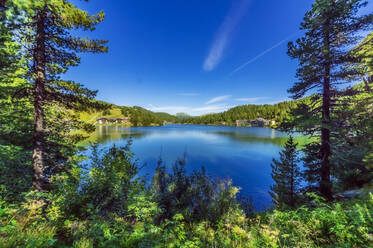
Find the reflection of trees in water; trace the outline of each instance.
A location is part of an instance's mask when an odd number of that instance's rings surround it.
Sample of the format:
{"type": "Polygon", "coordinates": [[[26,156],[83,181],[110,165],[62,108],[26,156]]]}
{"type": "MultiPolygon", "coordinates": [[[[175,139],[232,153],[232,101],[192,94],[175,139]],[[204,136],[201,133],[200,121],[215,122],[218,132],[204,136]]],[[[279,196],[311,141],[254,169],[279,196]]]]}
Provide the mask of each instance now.
{"type": "Polygon", "coordinates": [[[92,134],[89,138],[90,141],[100,143],[105,143],[108,141],[112,141],[121,139],[138,138],[145,136],[148,132],[140,131],[134,131],[136,130],[126,128],[126,126],[120,126],[116,125],[114,126],[97,126],[96,131],[96,132],[92,134]]]}
{"type": "Polygon", "coordinates": [[[254,143],[274,144],[280,146],[281,146],[286,142],[287,138],[288,137],[275,137],[273,133],[271,133],[271,137],[269,137],[255,136],[242,133],[234,132],[225,132],[221,131],[223,132],[213,132],[216,134],[228,137],[233,140],[241,142],[252,143],[256,142],[254,143]]]}
{"type": "MultiPolygon", "coordinates": [[[[96,142],[101,144],[110,141],[121,140],[125,140],[130,138],[134,138],[134,139],[143,137],[155,131],[136,128],[129,128],[125,126],[113,125],[115,126],[103,125],[101,126],[97,126],[96,130],[86,141],[87,143],[92,142],[96,142]]],[[[279,146],[283,146],[286,142],[288,138],[287,136],[276,136],[275,130],[273,130],[269,133],[267,133],[268,136],[255,135],[255,133],[250,133],[226,131],[209,131],[207,130],[206,134],[217,135],[224,136],[232,140],[240,142],[248,143],[252,143],[273,144],[279,146]]],[[[295,140],[301,148],[307,143],[309,143],[310,139],[304,136],[295,136],[295,140]]],[[[187,136],[190,130],[182,130],[178,130],[179,133],[184,133],[185,131],[185,136],[187,136]]]]}
{"type": "MultiPolygon", "coordinates": [[[[271,136],[270,137],[260,136],[249,135],[244,133],[234,132],[226,132],[222,131],[220,132],[214,132],[214,134],[216,134],[228,137],[233,140],[241,142],[254,143],[254,142],[258,143],[269,144],[274,144],[278,146],[284,146],[288,138],[287,136],[277,137],[275,136],[274,131],[271,132],[271,136]]],[[[299,147],[303,147],[306,144],[313,140],[306,136],[295,136],[294,139],[296,143],[297,143],[299,147]]]]}

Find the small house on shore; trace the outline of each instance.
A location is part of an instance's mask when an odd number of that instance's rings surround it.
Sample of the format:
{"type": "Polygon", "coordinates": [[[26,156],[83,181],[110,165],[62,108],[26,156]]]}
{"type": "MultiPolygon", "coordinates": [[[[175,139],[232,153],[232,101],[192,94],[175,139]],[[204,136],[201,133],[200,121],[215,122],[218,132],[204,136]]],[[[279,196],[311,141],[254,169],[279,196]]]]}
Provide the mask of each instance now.
{"type": "Polygon", "coordinates": [[[270,121],[263,118],[256,118],[256,119],[251,121],[251,126],[255,126],[260,127],[268,126],[270,123],[270,121]]]}
{"type": "Polygon", "coordinates": [[[236,126],[251,126],[251,124],[250,120],[236,120],[236,126]]]}
{"type": "Polygon", "coordinates": [[[128,123],[130,122],[130,117],[118,118],[109,118],[101,117],[96,120],[97,125],[98,124],[118,124],[123,123],[121,124],[128,123]]]}
{"type": "Polygon", "coordinates": [[[263,118],[257,118],[253,120],[236,120],[236,126],[251,126],[260,127],[269,126],[271,123],[271,121],[263,118]]]}

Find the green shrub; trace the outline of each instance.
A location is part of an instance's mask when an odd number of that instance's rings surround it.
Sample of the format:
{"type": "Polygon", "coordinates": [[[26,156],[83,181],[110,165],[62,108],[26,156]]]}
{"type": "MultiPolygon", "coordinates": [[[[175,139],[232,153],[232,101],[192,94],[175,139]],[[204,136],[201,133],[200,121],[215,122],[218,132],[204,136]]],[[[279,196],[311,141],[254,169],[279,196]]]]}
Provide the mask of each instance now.
{"type": "Polygon", "coordinates": [[[255,235],[256,244],[265,247],[363,247],[370,247],[373,243],[372,235],[373,231],[373,194],[361,200],[356,200],[344,203],[336,203],[331,205],[323,204],[315,208],[301,207],[293,211],[275,211],[261,216],[253,227],[253,232],[255,235]]]}
{"type": "Polygon", "coordinates": [[[31,153],[22,149],[21,147],[15,146],[6,146],[0,145],[0,197],[8,202],[12,202],[14,203],[23,200],[24,193],[30,190],[32,176],[31,163],[31,153]]]}
{"type": "Polygon", "coordinates": [[[28,248],[51,247],[57,242],[56,235],[56,228],[40,216],[40,211],[43,207],[38,202],[26,202],[24,206],[20,208],[6,206],[5,202],[0,201],[0,248],[26,247],[28,248]]]}
{"type": "Polygon", "coordinates": [[[87,167],[71,166],[71,169],[53,178],[54,191],[44,195],[41,200],[30,193],[21,203],[15,204],[0,199],[0,247],[105,247],[167,247],[200,248],[219,247],[238,248],[279,247],[373,247],[373,194],[366,195],[359,199],[329,203],[324,202],[322,198],[311,194],[312,204],[289,210],[277,209],[256,214],[245,213],[236,198],[238,190],[230,181],[217,181],[210,178],[204,170],[186,174],[183,160],[178,161],[170,173],[160,163],[149,188],[138,175],[138,166],[127,146],[123,148],[112,147],[101,154],[95,149],[87,167]]]}

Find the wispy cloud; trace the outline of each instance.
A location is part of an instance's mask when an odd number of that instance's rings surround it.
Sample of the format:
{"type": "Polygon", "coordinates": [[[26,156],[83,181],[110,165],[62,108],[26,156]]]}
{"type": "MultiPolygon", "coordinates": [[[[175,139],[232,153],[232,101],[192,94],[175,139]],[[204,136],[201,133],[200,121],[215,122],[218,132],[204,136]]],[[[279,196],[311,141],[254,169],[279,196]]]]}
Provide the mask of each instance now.
{"type": "Polygon", "coordinates": [[[260,58],[274,49],[278,47],[283,44],[283,43],[287,41],[292,37],[296,35],[298,33],[294,33],[277,43],[271,47],[260,53],[256,56],[252,58],[240,66],[233,70],[230,74],[231,75],[241,70],[248,65],[252,63],[260,58]]]}
{"type": "Polygon", "coordinates": [[[281,103],[279,102],[291,101],[291,99],[289,98],[281,98],[283,99],[273,100],[275,101],[266,102],[265,104],[273,105],[274,104],[281,103]]]}
{"type": "Polygon", "coordinates": [[[204,62],[203,67],[204,71],[209,71],[213,70],[220,61],[226,47],[229,41],[229,38],[236,25],[237,25],[245,14],[248,8],[250,0],[233,0],[232,6],[220,27],[219,28],[216,34],[210,49],[209,53],[204,62]]]}
{"type": "Polygon", "coordinates": [[[268,99],[268,97],[252,97],[250,98],[236,98],[235,100],[237,101],[250,103],[250,102],[254,103],[259,101],[261,100],[268,99]]]}
{"type": "Polygon", "coordinates": [[[206,102],[205,104],[210,104],[222,101],[227,99],[231,97],[231,95],[222,95],[224,96],[219,96],[211,99],[206,102]]]}
{"type": "Polygon", "coordinates": [[[208,105],[210,106],[206,106],[195,108],[191,108],[192,112],[200,112],[211,113],[222,112],[236,106],[224,105],[208,105]]]}
{"type": "Polygon", "coordinates": [[[174,113],[187,111],[189,108],[185,106],[155,106],[151,104],[148,105],[150,106],[146,108],[154,112],[170,112],[174,113]]]}
{"type": "Polygon", "coordinates": [[[183,96],[197,96],[200,94],[198,93],[180,93],[176,95],[183,96]]]}

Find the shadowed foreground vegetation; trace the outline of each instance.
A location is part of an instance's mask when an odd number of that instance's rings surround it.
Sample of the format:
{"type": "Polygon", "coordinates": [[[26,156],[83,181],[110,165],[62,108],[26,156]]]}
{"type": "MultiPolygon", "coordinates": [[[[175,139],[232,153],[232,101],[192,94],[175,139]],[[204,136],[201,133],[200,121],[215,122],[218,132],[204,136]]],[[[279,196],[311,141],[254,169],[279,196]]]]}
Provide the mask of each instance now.
{"type": "Polygon", "coordinates": [[[208,176],[204,169],[186,174],[184,158],[176,161],[172,169],[168,171],[161,160],[149,185],[137,174],[140,169],[128,147],[121,148],[114,147],[101,153],[95,146],[88,166],[74,166],[70,172],[64,173],[53,179],[55,187],[50,193],[22,193],[22,181],[18,180],[17,187],[1,187],[2,200],[0,202],[0,247],[370,247],[373,243],[373,195],[364,192],[359,199],[328,204],[315,194],[303,194],[304,204],[294,209],[285,208],[254,214],[251,201],[237,200],[238,189],[229,181],[217,181],[208,176]],[[22,199],[22,204],[14,199],[15,194],[22,199]],[[40,201],[41,196],[45,201],[40,201]]]}

